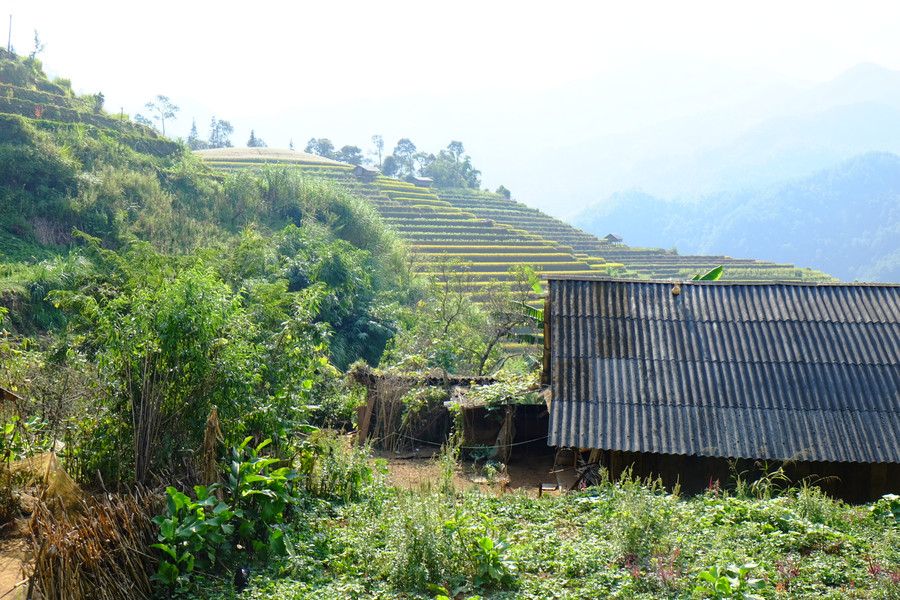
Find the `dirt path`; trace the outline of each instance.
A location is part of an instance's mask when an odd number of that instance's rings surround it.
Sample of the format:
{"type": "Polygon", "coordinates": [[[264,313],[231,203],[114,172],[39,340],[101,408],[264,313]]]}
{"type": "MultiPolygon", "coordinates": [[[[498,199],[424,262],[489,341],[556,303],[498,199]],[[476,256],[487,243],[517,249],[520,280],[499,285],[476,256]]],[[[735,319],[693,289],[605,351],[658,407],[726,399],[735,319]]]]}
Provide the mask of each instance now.
{"type": "MultiPolygon", "coordinates": [[[[494,490],[500,493],[502,486],[508,491],[520,490],[535,496],[542,483],[555,481],[551,472],[554,456],[554,449],[546,448],[537,451],[522,452],[512,457],[507,469],[508,479],[505,486],[500,485],[504,478],[484,471],[483,462],[459,461],[454,474],[454,485],[459,490],[466,490],[474,487],[485,491],[494,490]]],[[[376,453],[375,458],[385,458],[388,462],[389,484],[412,488],[438,484],[441,476],[440,467],[437,462],[437,457],[432,449],[397,454],[389,452],[376,453]]]]}
{"type": "Polygon", "coordinates": [[[5,531],[0,539],[0,600],[19,600],[25,598],[28,585],[22,570],[31,557],[29,546],[25,532],[28,524],[24,522],[17,522],[11,531],[5,531]]]}

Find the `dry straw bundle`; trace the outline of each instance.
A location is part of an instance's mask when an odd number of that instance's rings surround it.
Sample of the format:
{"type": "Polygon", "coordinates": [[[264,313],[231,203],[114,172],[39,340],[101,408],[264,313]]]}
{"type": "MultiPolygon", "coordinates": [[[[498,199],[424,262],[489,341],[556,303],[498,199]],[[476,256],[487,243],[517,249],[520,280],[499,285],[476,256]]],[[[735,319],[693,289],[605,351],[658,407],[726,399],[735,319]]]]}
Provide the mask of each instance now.
{"type": "Polygon", "coordinates": [[[68,517],[73,518],[79,514],[83,507],[83,495],[82,491],[75,481],[71,478],[62,466],[54,452],[48,452],[8,463],[9,474],[23,476],[25,488],[36,486],[40,489],[40,500],[48,504],[59,516],[61,512],[65,512],[68,517]]]}
{"type": "Polygon", "coordinates": [[[152,591],[150,575],[156,571],[158,562],[151,545],[156,542],[156,531],[151,519],[161,508],[160,498],[144,491],[134,496],[111,497],[102,502],[83,507],[83,514],[70,521],[65,512],[55,514],[46,503],[38,503],[33,513],[30,528],[35,554],[34,570],[28,597],[39,597],[45,600],[75,600],[88,599],[109,600],[149,598],[152,591]]]}

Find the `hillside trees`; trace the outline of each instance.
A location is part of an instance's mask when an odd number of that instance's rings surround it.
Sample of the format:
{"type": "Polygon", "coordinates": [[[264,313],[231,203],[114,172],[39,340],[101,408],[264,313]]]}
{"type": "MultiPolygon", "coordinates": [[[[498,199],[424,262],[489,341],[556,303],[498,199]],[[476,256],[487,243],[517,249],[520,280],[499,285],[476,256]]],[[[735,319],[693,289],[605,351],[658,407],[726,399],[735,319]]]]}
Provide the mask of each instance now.
{"type": "Polygon", "coordinates": [[[98,92],[98,93],[91,96],[92,102],[92,109],[94,113],[98,115],[102,113],[105,101],[105,97],[102,92],[98,92]]]}
{"type": "Polygon", "coordinates": [[[334,145],[329,138],[311,138],[308,142],[304,150],[305,152],[331,159],[335,158],[334,145]]]}
{"type": "Polygon", "coordinates": [[[186,144],[189,150],[194,151],[208,148],[208,142],[199,138],[199,135],[196,124],[196,120],[192,118],[192,127],[186,140],[186,144]]]}
{"type": "MultiPolygon", "coordinates": [[[[134,481],[145,484],[153,471],[178,469],[179,450],[198,446],[210,407],[217,406],[226,424],[225,433],[233,441],[247,432],[281,433],[305,414],[308,392],[325,362],[327,328],[312,324],[321,290],[290,295],[285,285],[275,287],[276,293],[260,294],[257,283],[233,288],[221,277],[215,263],[197,258],[168,257],[155,252],[148,244],[136,241],[121,252],[106,251],[94,237],[84,251],[96,268],[95,277],[73,290],[59,290],[52,299],[72,315],[69,347],[98,362],[107,402],[101,401],[92,409],[111,418],[113,440],[131,440],[134,481]],[[260,313],[279,311],[276,325],[261,318],[260,313]]],[[[96,452],[96,466],[115,478],[115,443],[96,452]]]]}
{"type": "Polygon", "coordinates": [[[46,44],[40,41],[39,33],[36,28],[34,31],[34,46],[32,51],[29,55],[29,58],[36,59],[38,55],[44,52],[46,48],[46,44]]]}
{"type": "Polygon", "coordinates": [[[384,143],[383,136],[379,134],[374,134],[372,138],[374,149],[375,150],[370,153],[377,158],[377,163],[374,165],[381,170],[383,162],[383,157],[384,143]]]}
{"type": "Polygon", "coordinates": [[[329,290],[321,298],[321,311],[316,322],[329,323],[333,332],[331,359],[341,369],[361,357],[376,365],[384,346],[393,333],[393,318],[389,306],[401,298],[411,282],[402,266],[406,260],[406,249],[383,222],[374,207],[333,184],[309,178],[288,168],[270,168],[262,171],[257,179],[236,172],[226,182],[226,189],[233,199],[230,205],[243,205],[244,215],[237,223],[252,222],[254,213],[259,222],[267,222],[285,228],[276,238],[277,256],[281,255],[279,272],[293,293],[322,282],[329,290]]]}
{"type": "Polygon", "coordinates": [[[427,152],[418,151],[414,143],[407,138],[401,138],[390,155],[384,158],[381,168],[382,174],[402,178],[408,178],[416,175],[432,178],[436,187],[447,188],[464,188],[479,189],[481,172],[473,167],[470,156],[464,155],[465,149],[461,141],[451,141],[447,148],[440,151],[437,155],[427,152]]]}
{"type": "Polygon", "coordinates": [[[450,153],[455,161],[459,162],[461,157],[465,151],[463,143],[459,141],[454,140],[448,144],[447,149],[450,153]]]}
{"type": "Polygon", "coordinates": [[[481,172],[472,166],[470,157],[467,155],[460,160],[459,155],[463,151],[461,142],[454,142],[445,150],[441,150],[437,156],[421,169],[421,175],[433,178],[435,187],[452,188],[464,188],[479,189],[481,172]],[[454,144],[458,144],[456,148],[451,149],[454,144]]]}
{"type": "Polygon", "coordinates": [[[146,102],[145,107],[150,111],[152,120],[160,124],[160,132],[165,137],[165,124],[167,119],[173,120],[179,111],[179,107],[172,103],[168,97],[163,95],[158,95],[155,101],[146,102]]]}
{"type": "Polygon", "coordinates": [[[415,168],[415,157],[417,149],[414,143],[409,138],[402,138],[397,143],[393,151],[393,155],[398,165],[398,175],[402,177],[412,176],[416,173],[415,168]]]}
{"type": "MultiPolygon", "coordinates": [[[[434,269],[436,273],[430,277],[425,292],[414,306],[404,310],[400,319],[402,326],[400,332],[390,340],[384,358],[385,363],[407,370],[440,368],[451,373],[483,375],[490,372],[501,363],[503,354],[499,343],[507,333],[505,327],[496,327],[491,314],[474,303],[469,293],[472,282],[471,264],[456,258],[441,260],[434,269]]],[[[491,308],[509,305],[509,289],[495,288],[491,308]]]]}
{"type": "Polygon", "coordinates": [[[381,170],[383,174],[389,177],[394,177],[398,175],[400,171],[400,165],[398,161],[394,155],[390,155],[385,157],[382,165],[381,170]]]}
{"type": "Polygon", "coordinates": [[[266,142],[262,139],[255,136],[255,131],[251,130],[250,138],[249,138],[246,146],[250,148],[261,147],[263,148],[267,146],[266,142]]]}
{"type": "Polygon", "coordinates": [[[334,158],[341,162],[354,165],[361,165],[365,161],[362,151],[359,147],[351,145],[345,145],[335,154],[334,158]]]}
{"type": "Polygon", "coordinates": [[[104,432],[85,421],[83,431],[94,441],[82,472],[102,471],[105,481],[116,481],[133,469],[137,482],[163,470],[178,470],[179,449],[198,447],[203,420],[213,405],[219,407],[229,441],[251,433],[283,439],[309,416],[310,395],[335,387],[327,382],[360,357],[376,365],[384,347],[396,329],[397,303],[404,300],[403,249],[368,204],[329,184],[283,168],[264,171],[259,178],[247,175],[227,179],[224,193],[245,202],[244,229],[232,245],[185,255],[165,255],[146,242],[131,239],[119,251],[103,249],[99,238],[84,237],[88,244],[79,252],[93,267],[93,273],[51,293],[53,300],[70,318],[65,345],[71,355],[80,355],[100,366],[104,395],[90,406],[104,432]],[[277,224],[279,214],[289,222],[279,233],[268,234],[249,224],[251,219],[277,224]],[[132,448],[122,471],[122,443],[132,448]]]}
{"type": "Polygon", "coordinates": [[[133,460],[136,483],[147,483],[152,467],[172,461],[177,448],[194,440],[185,439],[185,433],[199,428],[210,406],[242,392],[227,383],[236,381],[239,367],[235,362],[242,350],[237,330],[245,330],[240,306],[217,279],[199,264],[186,269],[179,269],[156,255],[146,246],[138,245],[124,255],[98,255],[107,265],[121,270],[119,293],[113,298],[59,295],[60,299],[82,303],[81,317],[99,348],[97,356],[116,406],[126,407],[130,423],[121,423],[124,433],[129,433],[133,441],[133,460]]]}
{"type": "Polygon", "coordinates": [[[229,121],[219,120],[214,116],[211,120],[208,147],[213,149],[218,148],[229,148],[233,146],[229,138],[235,130],[229,121]]]}
{"type": "MultiPolygon", "coordinates": [[[[382,135],[373,135],[372,139],[374,150],[367,153],[377,161],[376,165],[384,175],[404,179],[416,176],[433,178],[435,187],[448,188],[462,188],[479,189],[481,184],[481,172],[472,165],[471,157],[466,154],[464,144],[460,141],[454,140],[449,143],[446,149],[440,150],[437,155],[426,151],[420,151],[409,138],[401,138],[395,146],[392,153],[387,156],[383,156],[384,142],[382,135]]],[[[336,151],[333,141],[327,138],[310,138],[304,150],[305,152],[353,165],[360,165],[368,162],[360,148],[354,145],[346,145],[336,151]]]]}
{"type": "MultiPolygon", "coordinates": [[[[229,121],[220,120],[213,116],[210,123],[209,137],[208,141],[200,139],[195,120],[192,120],[192,126],[188,136],[185,142],[187,149],[192,151],[216,148],[228,148],[233,147],[230,137],[234,133],[234,129],[229,121]]],[[[251,129],[251,134],[246,147],[266,147],[265,141],[255,136],[255,132],[251,129]]]]}

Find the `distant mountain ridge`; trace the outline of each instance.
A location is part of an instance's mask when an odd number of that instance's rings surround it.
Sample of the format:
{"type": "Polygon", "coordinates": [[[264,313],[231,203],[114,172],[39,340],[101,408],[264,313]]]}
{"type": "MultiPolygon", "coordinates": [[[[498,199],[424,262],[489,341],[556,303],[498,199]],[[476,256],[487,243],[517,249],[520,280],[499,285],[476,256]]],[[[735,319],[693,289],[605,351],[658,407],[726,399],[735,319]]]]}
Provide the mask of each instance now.
{"type": "MultiPolygon", "coordinates": [[[[809,175],[870,151],[900,154],[900,72],[869,64],[859,64],[832,80],[805,89],[779,85],[738,101],[731,99],[707,110],[699,106],[695,114],[611,136],[600,136],[558,149],[558,155],[568,157],[567,168],[572,172],[590,172],[594,177],[567,181],[572,203],[589,204],[633,187],[666,199],[695,199],[718,192],[759,187],[809,175]]],[[[579,207],[564,214],[574,214],[579,207]]]]}
{"type": "Polygon", "coordinates": [[[864,152],[878,151],[900,153],[900,129],[886,126],[885,115],[900,109],[900,71],[862,63],[823,83],[797,81],[772,71],[736,69],[683,57],[663,57],[617,70],[593,74],[553,89],[536,92],[497,88],[473,94],[463,88],[432,90],[417,87],[411,96],[320,104],[312,96],[268,115],[255,115],[244,127],[253,128],[274,146],[287,144],[287,132],[304,131],[302,139],[327,134],[336,144],[353,143],[365,148],[371,133],[382,134],[388,145],[405,136],[424,148],[442,146],[452,139],[465,141],[467,151],[484,172],[483,183],[492,190],[502,183],[518,200],[561,218],[614,193],[634,188],[665,198],[702,196],[747,185],[734,179],[740,174],[755,187],[787,178],[803,177],[864,152]],[[854,130],[872,132],[857,144],[848,133],[854,130]]]}
{"type": "Polygon", "coordinates": [[[778,184],[708,195],[694,201],[670,201],[636,190],[616,194],[587,208],[571,219],[575,225],[591,233],[615,231],[632,244],[655,243],[690,254],[720,253],[753,256],[759,259],[788,262],[824,271],[844,281],[900,282],[900,155],[880,152],[860,155],[809,176],[778,184]]]}

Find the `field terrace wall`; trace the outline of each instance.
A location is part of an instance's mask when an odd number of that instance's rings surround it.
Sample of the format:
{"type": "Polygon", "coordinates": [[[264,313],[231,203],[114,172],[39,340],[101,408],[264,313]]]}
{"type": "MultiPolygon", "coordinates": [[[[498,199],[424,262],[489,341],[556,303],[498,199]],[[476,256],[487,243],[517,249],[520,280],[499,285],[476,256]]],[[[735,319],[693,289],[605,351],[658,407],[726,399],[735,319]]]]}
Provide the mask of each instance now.
{"type": "Polygon", "coordinates": [[[497,194],[472,190],[439,190],[438,196],[456,207],[479,217],[508,224],[516,228],[526,230],[570,247],[578,258],[585,261],[603,260],[611,275],[655,279],[689,279],[694,275],[708,271],[720,265],[724,267],[723,279],[731,281],[835,281],[829,275],[810,269],[800,269],[792,265],[745,259],[735,259],[728,256],[682,255],[661,249],[637,248],[620,243],[613,243],[585,232],[535,209],[497,194]]]}
{"type": "Polygon", "coordinates": [[[688,492],[699,492],[717,479],[724,485],[737,474],[749,481],[782,464],[795,483],[806,477],[832,494],[857,504],[900,491],[900,286],[784,283],[659,282],[601,279],[550,279],[546,311],[549,333],[545,343],[544,380],[551,384],[549,445],[604,450],[605,465],[614,477],[631,467],[636,476],[660,475],[669,487],[677,482],[688,492]]]}
{"type": "MultiPolygon", "coordinates": [[[[61,131],[77,131],[79,136],[88,136],[95,139],[108,138],[136,150],[158,156],[167,156],[180,151],[180,144],[159,135],[154,129],[135,123],[121,115],[111,115],[102,111],[92,111],[88,105],[89,100],[83,98],[27,88],[21,88],[0,81],[0,121],[22,118],[39,130],[56,132],[61,131]]],[[[5,128],[6,123],[0,122],[0,131],[5,128]]]]}
{"type": "Polygon", "coordinates": [[[105,112],[93,110],[93,99],[88,99],[29,88],[22,88],[0,81],[0,114],[14,114],[37,121],[47,121],[65,123],[80,123],[94,127],[155,138],[160,137],[155,131],[147,127],[139,125],[120,115],[111,115],[105,112]]]}
{"type": "Polygon", "coordinates": [[[607,274],[606,265],[602,263],[589,263],[575,256],[573,250],[529,231],[482,218],[454,206],[434,193],[400,182],[383,179],[374,184],[382,189],[383,197],[374,200],[381,214],[410,244],[421,257],[419,272],[428,275],[438,274],[442,259],[455,258],[472,263],[469,270],[473,292],[477,297],[479,286],[489,285],[493,281],[510,281],[509,269],[517,265],[529,265],[539,269],[544,277],[560,274],[607,274]]]}

